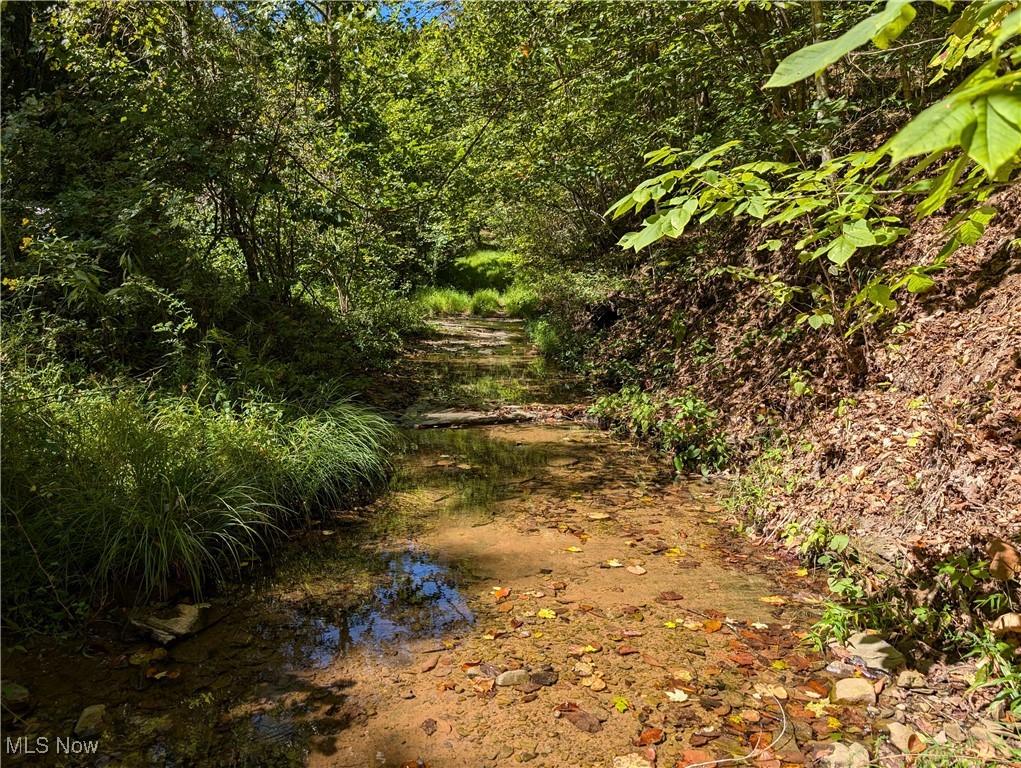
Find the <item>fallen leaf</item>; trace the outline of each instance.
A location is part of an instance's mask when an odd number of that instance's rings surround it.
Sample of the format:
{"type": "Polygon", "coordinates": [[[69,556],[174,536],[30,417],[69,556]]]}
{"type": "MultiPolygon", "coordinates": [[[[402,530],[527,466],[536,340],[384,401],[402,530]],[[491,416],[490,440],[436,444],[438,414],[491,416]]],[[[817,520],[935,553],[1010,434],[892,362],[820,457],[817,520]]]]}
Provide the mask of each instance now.
{"type": "Polygon", "coordinates": [[[494,588],[493,593],[494,599],[498,601],[505,599],[510,594],[511,590],[506,587],[497,587],[499,588],[494,588]]]}
{"type": "Polygon", "coordinates": [[[594,513],[590,513],[587,517],[591,520],[605,520],[611,518],[611,516],[609,513],[598,512],[594,513]]]}
{"type": "Polygon", "coordinates": [[[635,575],[643,575],[647,573],[646,569],[638,565],[627,566],[627,571],[635,575]]]}
{"type": "Polygon", "coordinates": [[[685,768],[704,763],[713,763],[713,757],[708,751],[699,749],[684,750],[681,757],[676,764],[676,768],[685,768]]]}
{"type": "Polygon", "coordinates": [[[682,703],[688,700],[689,697],[687,693],[679,689],[677,690],[667,691],[666,694],[670,702],[682,703]]]}
{"type": "Polygon", "coordinates": [[[431,736],[435,733],[438,728],[438,725],[435,719],[429,718],[421,723],[420,728],[425,732],[427,736],[431,736]]]}
{"type": "Polygon", "coordinates": [[[640,653],[638,649],[631,646],[620,646],[617,650],[619,655],[624,656],[640,653]]]}
{"type": "Polygon", "coordinates": [[[774,605],[784,605],[788,602],[786,598],[779,596],[773,595],[775,596],[770,596],[760,597],[759,600],[761,602],[774,605]]]}
{"type": "Polygon", "coordinates": [[[665,591],[660,593],[659,599],[665,601],[679,601],[684,599],[683,596],[674,591],[665,591]]]}
{"type": "Polygon", "coordinates": [[[596,733],[602,730],[602,725],[598,719],[593,715],[581,709],[574,709],[563,712],[563,718],[570,722],[581,731],[589,733],[596,733]]]}
{"type": "Polygon", "coordinates": [[[537,612],[537,616],[541,618],[546,619],[552,620],[557,618],[556,612],[551,609],[545,608],[547,609],[541,609],[537,612]]]}
{"type": "Polygon", "coordinates": [[[514,609],[514,602],[505,602],[498,606],[497,610],[502,613],[508,613],[514,609]]]}
{"type": "Polygon", "coordinates": [[[583,551],[582,549],[576,546],[571,546],[564,548],[563,552],[564,551],[567,552],[578,553],[583,551]]]}
{"type": "Polygon", "coordinates": [[[1003,581],[1007,581],[1021,575],[1021,562],[1017,549],[1001,539],[994,539],[988,549],[987,556],[990,561],[988,572],[992,578],[1003,581]]]}
{"type": "Polygon", "coordinates": [[[642,656],[643,661],[651,666],[660,667],[664,666],[660,661],[653,656],[647,653],[643,653],[642,656]]]}
{"type": "Polygon", "coordinates": [[[712,619],[708,619],[703,622],[702,626],[706,633],[714,633],[718,631],[722,628],[723,624],[718,620],[712,619]]]}
{"type": "Polygon", "coordinates": [[[624,567],[620,561],[616,559],[611,559],[606,562],[605,565],[610,568],[617,568],[624,567]]]}
{"type": "Polygon", "coordinates": [[[672,629],[676,628],[677,624],[675,622],[671,621],[667,621],[663,623],[664,628],[672,629]]]}
{"type": "Polygon", "coordinates": [[[635,746],[642,747],[660,743],[665,739],[665,731],[658,729],[645,729],[640,735],[637,740],[633,742],[635,746]]]}
{"type": "Polygon", "coordinates": [[[683,622],[682,626],[687,629],[691,631],[699,631],[704,629],[704,622],[696,621],[698,620],[688,619],[683,622]]]}
{"type": "Polygon", "coordinates": [[[738,666],[744,667],[745,666],[753,666],[756,662],[756,658],[751,654],[744,652],[735,652],[728,655],[728,658],[738,666]]]}
{"type": "Polygon", "coordinates": [[[624,696],[616,696],[611,699],[611,703],[619,712],[623,713],[627,711],[632,707],[630,703],[624,696]]]}

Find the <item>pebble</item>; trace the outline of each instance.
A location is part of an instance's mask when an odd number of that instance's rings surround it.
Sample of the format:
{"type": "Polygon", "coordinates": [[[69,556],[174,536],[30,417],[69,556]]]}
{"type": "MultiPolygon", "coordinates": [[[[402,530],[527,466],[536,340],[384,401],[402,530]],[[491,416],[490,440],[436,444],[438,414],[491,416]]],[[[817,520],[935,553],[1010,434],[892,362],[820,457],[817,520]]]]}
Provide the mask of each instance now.
{"type": "Polygon", "coordinates": [[[925,676],[915,670],[904,670],[899,675],[897,679],[897,685],[902,688],[911,689],[926,688],[928,684],[925,676]]]}

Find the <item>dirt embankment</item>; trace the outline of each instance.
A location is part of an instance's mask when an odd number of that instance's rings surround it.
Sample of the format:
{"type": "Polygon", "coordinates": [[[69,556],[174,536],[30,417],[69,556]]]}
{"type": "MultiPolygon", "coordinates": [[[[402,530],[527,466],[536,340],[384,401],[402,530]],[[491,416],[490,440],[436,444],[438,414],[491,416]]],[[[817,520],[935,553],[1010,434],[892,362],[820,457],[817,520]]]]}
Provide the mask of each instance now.
{"type": "MultiPolygon", "coordinates": [[[[837,333],[796,328],[791,306],[779,307],[759,284],[708,272],[720,263],[755,267],[760,274],[775,269],[744,233],[733,233],[696,277],[648,277],[642,299],[619,297],[617,309],[621,317],[593,357],[608,368],[625,361],[642,372],[646,387],[680,391],[690,387],[724,414],[729,438],[739,444],[738,459],[750,463],[781,434],[790,442],[779,474],[792,482],[773,494],[766,531],[779,532],[787,523],[829,520],[834,528],[851,534],[882,560],[923,552],[930,563],[970,545],[983,551],[991,538],[1021,539],[1021,253],[1017,245],[1021,190],[1014,186],[993,199],[999,212],[978,245],[959,249],[930,292],[916,297],[900,291],[894,298],[903,303],[892,319],[868,326],[846,347],[837,333]]],[[[933,261],[947,239],[943,220],[933,217],[897,246],[897,255],[883,266],[886,273],[933,261]]],[[[795,283],[796,269],[780,277],[795,283]]]]}

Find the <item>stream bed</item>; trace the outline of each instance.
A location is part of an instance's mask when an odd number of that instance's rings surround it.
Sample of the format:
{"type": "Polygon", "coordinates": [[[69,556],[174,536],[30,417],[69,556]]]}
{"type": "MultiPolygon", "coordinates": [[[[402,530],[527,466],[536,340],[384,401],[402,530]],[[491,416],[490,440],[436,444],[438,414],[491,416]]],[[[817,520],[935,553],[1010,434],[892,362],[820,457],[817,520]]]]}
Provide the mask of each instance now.
{"type": "Polygon", "coordinates": [[[846,740],[869,741],[874,711],[854,703],[818,708],[832,697],[827,662],[803,647],[804,632],[819,610],[818,587],[798,564],[728,534],[715,486],[698,478],[678,479],[666,459],[561,415],[581,400],[583,382],[551,371],[530,349],[521,322],[504,319],[442,321],[415,361],[426,383],[421,400],[406,415],[405,446],[391,489],[374,503],[321,521],[280,548],[271,568],[209,601],[201,630],[164,648],[127,620],[99,626],[93,639],[4,649],[4,678],[26,686],[34,699],[31,713],[5,725],[5,737],[49,738],[49,753],[4,755],[12,765],[330,766],[387,768],[401,766],[675,766],[756,752],[759,768],[803,765],[814,747],[838,733],[846,740]],[[529,420],[470,427],[414,428],[438,413],[504,413],[507,406],[531,407],[529,420]],[[94,755],[55,754],[55,737],[71,735],[84,708],[102,704],[94,755]]]}

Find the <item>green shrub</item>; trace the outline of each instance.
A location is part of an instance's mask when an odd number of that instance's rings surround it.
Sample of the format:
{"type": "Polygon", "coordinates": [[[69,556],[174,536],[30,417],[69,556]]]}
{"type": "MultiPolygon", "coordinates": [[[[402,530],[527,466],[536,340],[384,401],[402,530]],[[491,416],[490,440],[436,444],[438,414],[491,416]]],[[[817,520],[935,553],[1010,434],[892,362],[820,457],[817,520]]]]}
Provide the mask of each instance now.
{"type": "Polygon", "coordinates": [[[626,386],[620,392],[598,398],[589,411],[604,423],[635,438],[651,442],[664,452],[672,455],[677,471],[720,469],[730,459],[731,451],[721,427],[718,414],[690,390],[678,397],[665,399],[641,390],[636,386],[626,386]]]}
{"type": "Polygon", "coordinates": [[[539,297],[538,293],[532,289],[514,283],[503,295],[503,302],[505,310],[509,316],[514,318],[531,319],[538,314],[539,297]]]}
{"type": "Polygon", "coordinates": [[[115,585],[135,586],[141,594],[166,593],[171,582],[185,582],[197,595],[206,581],[256,555],[273,533],[319,510],[342,504],[361,489],[381,482],[387,471],[386,444],[394,431],[381,416],[347,403],[314,413],[292,412],[277,404],[254,402],[215,410],[185,399],[148,399],[136,390],[113,394],[103,390],[71,394],[25,387],[15,394],[7,388],[2,416],[2,534],[6,539],[4,571],[11,589],[4,592],[5,611],[46,595],[65,602],[69,596],[104,595],[115,585]]]}
{"type": "Polygon", "coordinates": [[[471,315],[482,317],[489,317],[499,314],[501,307],[501,298],[498,292],[493,289],[484,289],[475,292],[471,297],[470,308],[471,315]]]}

